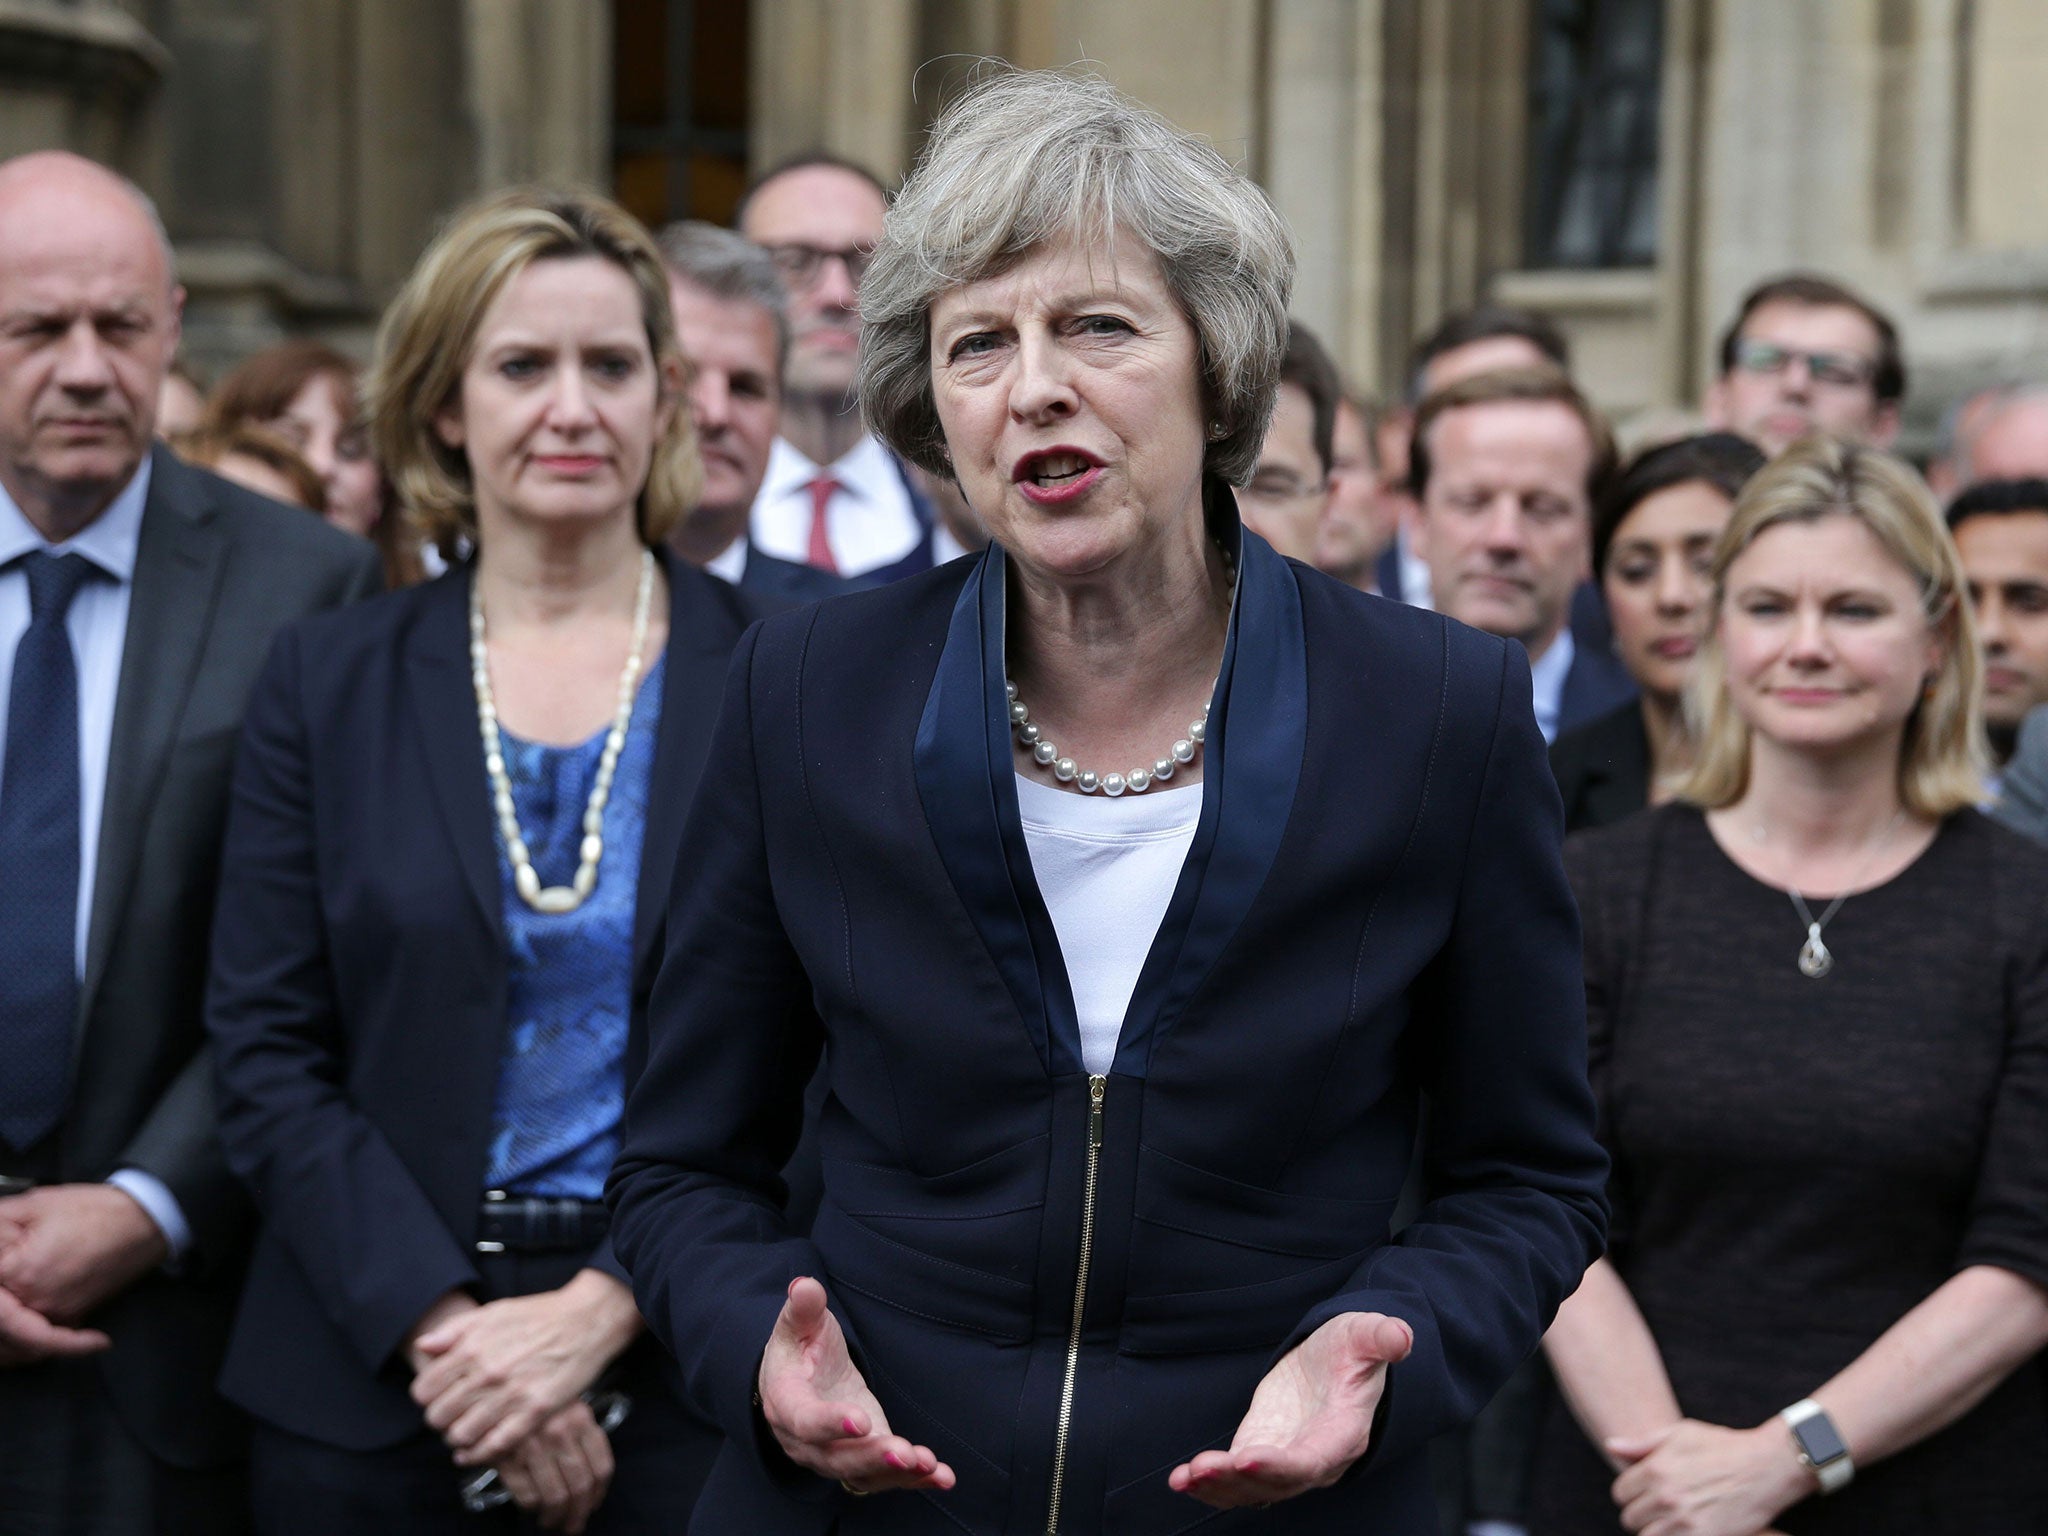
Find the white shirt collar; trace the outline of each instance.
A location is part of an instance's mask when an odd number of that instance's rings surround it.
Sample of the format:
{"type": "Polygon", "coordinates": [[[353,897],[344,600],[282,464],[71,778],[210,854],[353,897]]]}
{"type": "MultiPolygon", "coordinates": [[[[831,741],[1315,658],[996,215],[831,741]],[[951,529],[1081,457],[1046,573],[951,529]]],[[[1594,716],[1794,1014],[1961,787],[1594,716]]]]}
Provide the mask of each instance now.
{"type": "Polygon", "coordinates": [[[142,519],[152,473],[152,459],[146,454],[134,475],[100,515],[69,540],[51,546],[0,484],[0,569],[27,553],[43,549],[55,553],[80,553],[109,577],[124,584],[133,581],[142,519]]]}
{"type": "Polygon", "coordinates": [[[1575,658],[1576,647],[1571,629],[1563,628],[1542,655],[1531,662],[1531,676],[1534,711],[1539,728],[1547,741],[1555,739],[1561,714],[1562,692],[1575,658]]]}
{"type": "Polygon", "coordinates": [[[734,539],[725,549],[708,561],[704,567],[708,572],[734,585],[738,585],[743,578],[748,558],[748,537],[744,533],[734,539]]]}
{"type": "MultiPolygon", "coordinates": [[[[895,464],[880,440],[864,433],[855,445],[823,471],[831,474],[845,492],[871,504],[888,498],[892,486],[900,493],[900,482],[895,464]]],[[[821,467],[779,435],[773,443],[763,483],[763,495],[778,499],[802,492],[821,472],[821,467]]]]}

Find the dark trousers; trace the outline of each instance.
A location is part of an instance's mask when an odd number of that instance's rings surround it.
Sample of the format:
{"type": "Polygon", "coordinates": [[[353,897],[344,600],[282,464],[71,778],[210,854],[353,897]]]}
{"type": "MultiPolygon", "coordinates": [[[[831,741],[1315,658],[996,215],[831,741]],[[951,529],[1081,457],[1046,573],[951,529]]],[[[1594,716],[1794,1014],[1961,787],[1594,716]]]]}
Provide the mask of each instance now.
{"type": "MultiPolygon", "coordinates": [[[[250,1471],[255,1527],[260,1536],[511,1536],[539,1529],[531,1518],[509,1505],[481,1514],[465,1511],[458,1491],[474,1470],[455,1467],[445,1443],[427,1429],[388,1448],[361,1452],[325,1445],[258,1422],[252,1442],[250,1471]]],[[[672,1369],[657,1346],[643,1336],[606,1374],[600,1385],[627,1392],[634,1406],[611,1437],[616,1469],[607,1496],[587,1528],[588,1536],[681,1536],[719,1444],[718,1436],[683,1409],[671,1385],[672,1369]]],[[[582,1256],[507,1254],[478,1257],[485,1300],[558,1288],[582,1267],[582,1256]]]]}
{"type": "Polygon", "coordinates": [[[202,1471],[178,1469],[156,1459],[127,1429],[109,1402],[93,1360],[50,1360],[23,1367],[0,1369],[0,1536],[242,1536],[249,1528],[245,1469],[240,1466],[202,1471]]]}

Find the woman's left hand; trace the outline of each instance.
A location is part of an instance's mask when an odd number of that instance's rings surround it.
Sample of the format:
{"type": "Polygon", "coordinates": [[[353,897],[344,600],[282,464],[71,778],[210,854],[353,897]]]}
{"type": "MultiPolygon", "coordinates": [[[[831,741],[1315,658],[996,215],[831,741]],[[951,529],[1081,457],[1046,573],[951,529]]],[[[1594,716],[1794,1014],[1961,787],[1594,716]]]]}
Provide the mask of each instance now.
{"type": "Polygon", "coordinates": [[[1642,1438],[1608,1440],[1607,1451],[1628,1465],[1611,1487],[1625,1530],[1647,1536],[1758,1536],[1785,1510],[1815,1489],[1813,1474],[1798,1459],[1790,1433],[1775,1418],[1753,1429],[1739,1430],[1688,1419],[1642,1438]]]}
{"type": "Polygon", "coordinates": [[[415,1341],[414,1349],[430,1361],[414,1378],[411,1391],[430,1425],[454,1451],[458,1466],[495,1463],[585,1390],[638,1333],[641,1325],[630,1291],[614,1278],[595,1270],[584,1270],[559,1290],[498,1300],[458,1315],[415,1341]]]}
{"type": "Polygon", "coordinates": [[[1268,1505],[1335,1482],[1367,1449],[1388,1366],[1406,1357],[1413,1346],[1413,1332],[1405,1322],[1376,1313],[1345,1313],[1322,1325],[1279,1361],[1260,1383],[1228,1451],[1205,1451],[1170,1472],[1169,1487],[1219,1508],[1268,1505]]]}

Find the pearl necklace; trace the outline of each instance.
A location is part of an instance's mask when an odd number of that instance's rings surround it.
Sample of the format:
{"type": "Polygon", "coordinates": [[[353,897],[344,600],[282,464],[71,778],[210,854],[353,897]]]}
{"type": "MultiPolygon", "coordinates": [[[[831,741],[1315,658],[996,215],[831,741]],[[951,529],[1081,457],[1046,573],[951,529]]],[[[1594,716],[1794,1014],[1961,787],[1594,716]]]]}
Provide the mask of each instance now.
{"type": "Polygon", "coordinates": [[[656,564],[652,552],[644,549],[635,605],[631,648],[620,678],[616,711],[602,751],[584,815],[579,865],[570,886],[542,887],[519,826],[503,752],[490,676],[480,584],[472,579],[469,608],[470,650],[480,732],[500,830],[519,896],[536,912],[553,915],[577,910],[594,890],[603,849],[602,820],[619,757],[625,746],[644,658],[656,564]]]}
{"type": "MultiPolygon", "coordinates": [[[[1154,784],[1170,781],[1177,767],[1190,765],[1205,741],[1210,705],[1203,704],[1200,715],[1191,722],[1185,736],[1173,742],[1167,754],[1155,760],[1149,767],[1141,766],[1124,773],[1099,774],[1096,770],[1080,768],[1072,757],[1063,756],[1031,718],[1014,682],[1005,678],[1010,723],[1020,746],[1038,767],[1049,770],[1059,783],[1073,783],[1083,794],[1103,793],[1113,798],[1128,792],[1142,794],[1154,784]]],[[[1226,606],[1234,602],[1236,579],[1235,563],[1227,552],[1220,552],[1229,584],[1226,606]]]]}

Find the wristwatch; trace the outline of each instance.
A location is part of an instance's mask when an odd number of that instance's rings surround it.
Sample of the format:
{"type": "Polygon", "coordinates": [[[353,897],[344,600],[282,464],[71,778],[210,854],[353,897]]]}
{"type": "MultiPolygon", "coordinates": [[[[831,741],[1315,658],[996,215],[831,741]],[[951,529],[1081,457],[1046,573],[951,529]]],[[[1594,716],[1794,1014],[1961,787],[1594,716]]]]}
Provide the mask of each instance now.
{"type": "Polygon", "coordinates": [[[1848,1448],[1826,1411],[1810,1399],[1804,1399],[1781,1411],[1779,1416],[1789,1428],[1800,1461],[1816,1474],[1823,1494],[1831,1494],[1848,1485],[1854,1477],[1855,1467],[1848,1448]]]}

